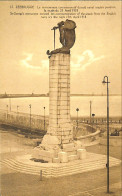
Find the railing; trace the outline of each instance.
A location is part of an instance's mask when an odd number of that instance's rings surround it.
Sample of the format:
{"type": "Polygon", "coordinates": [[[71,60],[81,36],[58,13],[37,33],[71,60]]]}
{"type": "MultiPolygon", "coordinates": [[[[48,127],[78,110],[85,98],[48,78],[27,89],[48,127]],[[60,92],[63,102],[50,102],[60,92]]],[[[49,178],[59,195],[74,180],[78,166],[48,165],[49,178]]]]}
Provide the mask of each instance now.
{"type": "MultiPolygon", "coordinates": [[[[97,117],[95,118],[94,116],[94,121],[92,118],[91,121],[89,117],[79,117],[78,123],[91,124],[92,124],[98,125],[99,123],[99,125],[108,123],[107,122],[107,118],[105,117],[97,117]]],[[[116,123],[121,124],[122,122],[122,121],[121,117],[110,117],[109,119],[109,123],[116,123]]],[[[75,123],[77,120],[77,118],[76,117],[72,117],[72,119],[75,123]]]]}
{"type": "Polygon", "coordinates": [[[47,130],[48,122],[48,117],[43,118],[45,117],[44,116],[36,115],[32,115],[32,114],[30,115],[25,113],[9,112],[0,110],[0,120],[1,124],[4,124],[9,125],[20,128],[24,128],[34,130],[45,130],[45,131],[47,130]]]}

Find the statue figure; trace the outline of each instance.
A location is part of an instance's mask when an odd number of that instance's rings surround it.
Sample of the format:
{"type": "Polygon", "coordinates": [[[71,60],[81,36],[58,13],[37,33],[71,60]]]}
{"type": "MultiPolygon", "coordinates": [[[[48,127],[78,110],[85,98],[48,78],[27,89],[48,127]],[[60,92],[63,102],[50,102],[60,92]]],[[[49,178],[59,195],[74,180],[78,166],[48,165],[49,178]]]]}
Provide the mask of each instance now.
{"type": "Polygon", "coordinates": [[[69,54],[70,52],[70,47],[71,49],[75,42],[75,33],[76,23],[74,21],[66,19],[68,20],[64,21],[66,22],[62,21],[57,24],[58,25],[57,27],[53,27],[52,31],[53,29],[54,31],[54,49],[55,47],[55,30],[59,28],[60,36],[60,42],[62,45],[62,47],[58,49],[54,50],[50,52],[48,49],[47,54],[48,55],[50,55],[51,57],[52,54],[61,53],[69,54]]]}

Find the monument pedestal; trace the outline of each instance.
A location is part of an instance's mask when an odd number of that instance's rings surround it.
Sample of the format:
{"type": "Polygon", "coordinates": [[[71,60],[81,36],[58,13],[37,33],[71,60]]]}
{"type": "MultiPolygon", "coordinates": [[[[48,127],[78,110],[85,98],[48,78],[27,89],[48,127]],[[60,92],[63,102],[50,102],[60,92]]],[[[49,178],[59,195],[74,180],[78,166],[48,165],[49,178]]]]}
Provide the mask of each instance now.
{"type": "Polygon", "coordinates": [[[50,59],[49,68],[49,126],[47,131],[47,135],[56,136],[59,142],[59,145],[62,149],[62,145],[65,144],[71,143],[73,140],[73,131],[72,126],[70,120],[70,54],[66,54],[58,53],[57,54],[53,54],[50,59]]]}
{"type": "Polygon", "coordinates": [[[81,148],[81,144],[73,141],[73,127],[70,120],[70,54],[57,53],[52,55],[49,60],[49,126],[47,132],[47,133],[44,137],[37,153],[35,148],[35,155],[32,156],[38,156],[38,159],[49,160],[49,162],[55,161],[64,162],[68,162],[68,157],[72,155],[74,156],[69,158],[69,160],[76,159],[81,156],[77,155],[77,150],[81,148]]]}

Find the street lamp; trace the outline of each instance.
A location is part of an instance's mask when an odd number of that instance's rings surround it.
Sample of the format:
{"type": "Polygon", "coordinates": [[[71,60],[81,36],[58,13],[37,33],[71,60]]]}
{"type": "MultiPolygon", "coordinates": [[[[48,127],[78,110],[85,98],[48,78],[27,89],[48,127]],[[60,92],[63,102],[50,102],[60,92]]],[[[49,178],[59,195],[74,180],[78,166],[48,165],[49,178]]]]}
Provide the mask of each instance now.
{"type": "MultiPolygon", "coordinates": [[[[79,108],[76,108],[77,114],[77,130],[76,134],[77,134],[78,130],[78,116],[79,108]]],[[[76,136],[77,135],[75,135],[75,136],[76,136]]]]}
{"type": "Polygon", "coordinates": [[[11,98],[9,98],[9,99],[10,111],[11,113],[11,98]]]}
{"type": "Polygon", "coordinates": [[[109,90],[108,85],[110,82],[108,80],[108,76],[104,76],[102,83],[104,84],[107,83],[107,162],[106,166],[107,168],[107,193],[109,193],[109,90]]]}
{"type": "Polygon", "coordinates": [[[43,107],[44,109],[44,132],[45,130],[45,107],[43,107]]]}
{"type": "Polygon", "coordinates": [[[18,110],[19,106],[17,104],[17,113],[18,115],[18,110]]]}
{"type": "Polygon", "coordinates": [[[7,113],[6,117],[8,120],[8,105],[6,105],[7,109],[7,113]]]}
{"type": "Polygon", "coordinates": [[[30,111],[30,131],[31,129],[31,104],[29,105],[30,111]]]}
{"type": "Polygon", "coordinates": [[[94,118],[95,114],[92,114],[93,119],[92,126],[92,131],[93,133],[93,128],[94,118]]]}
{"type": "Polygon", "coordinates": [[[92,110],[91,109],[92,101],[90,101],[90,124],[91,122],[91,116],[92,110]]]}

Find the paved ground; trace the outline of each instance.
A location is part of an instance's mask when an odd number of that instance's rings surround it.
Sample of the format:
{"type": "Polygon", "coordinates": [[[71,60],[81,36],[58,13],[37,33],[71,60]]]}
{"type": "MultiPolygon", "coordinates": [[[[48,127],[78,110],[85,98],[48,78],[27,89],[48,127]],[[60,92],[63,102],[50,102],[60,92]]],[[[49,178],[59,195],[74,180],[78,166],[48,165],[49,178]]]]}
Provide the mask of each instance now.
{"type": "MultiPolygon", "coordinates": [[[[39,176],[11,172],[8,168],[8,172],[6,169],[6,173],[2,174],[1,179],[1,188],[2,188],[1,192],[2,196],[63,196],[76,196],[74,195],[85,196],[89,195],[98,196],[102,196],[107,195],[106,192],[106,171],[105,169],[97,171],[89,172],[81,174],[70,176],[58,178],[53,178],[49,179],[43,178],[41,182],[39,176]]],[[[114,167],[110,169],[110,191],[112,191],[114,196],[120,196],[120,185],[121,187],[120,180],[120,167],[114,167]]]]}
{"type": "MultiPolygon", "coordinates": [[[[4,166],[2,167],[1,174],[1,196],[104,196],[108,195],[119,196],[121,195],[121,167],[120,165],[115,167],[110,168],[110,189],[111,193],[109,194],[106,193],[106,169],[103,169],[95,171],[88,172],[80,174],[69,176],[57,178],[50,178],[52,179],[43,178],[41,182],[39,176],[20,173],[14,171],[4,166]]],[[[16,148],[15,148],[17,144],[18,147],[18,139],[17,141],[18,136],[11,133],[7,133],[1,134],[5,136],[3,137],[2,138],[2,148],[3,148],[1,156],[3,158],[13,157],[17,155],[21,154],[30,149],[31,151],[32,147],[29,145],[28,146],[25,139],[23,143],[20,141],[24,139],[20,137],[19,136],[19,140],[23,148],[20,150],[16,148]],[[4,151],[5,140],[7,145],[8,143],[7,149],[9,149],[9,147],[10,139],[12,140],[11,145],[14,146],[11,150],[4,151]]],[[[106,146],[100,145],[96,145],[91,147],[87,147],[87,151],[94,152],[104,154],[106,153],[106,146]]],[[[120,159],[121,157],[121,148],[117,147],[111,147],[110,150],[110,155],[120,159]]],[[[31,144],[29,142],[28,140],[28,144],[31,144]]]]}

